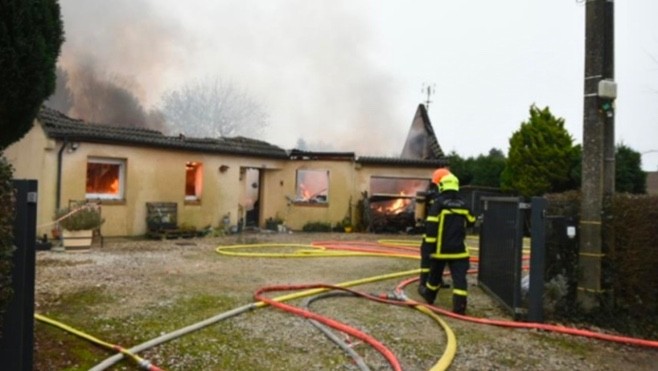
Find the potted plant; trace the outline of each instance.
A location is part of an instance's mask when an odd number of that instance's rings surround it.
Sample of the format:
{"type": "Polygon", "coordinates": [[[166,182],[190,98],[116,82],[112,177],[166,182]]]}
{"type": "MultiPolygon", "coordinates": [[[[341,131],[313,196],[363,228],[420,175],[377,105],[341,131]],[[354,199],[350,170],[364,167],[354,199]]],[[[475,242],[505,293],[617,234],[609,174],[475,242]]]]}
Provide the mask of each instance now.
{"type": "Polygon", "coordinates": [[[348,233],[352,232],[352,228],[353,228],[351,220],[349,217],[345,217],[342,221],[342,225],[345,233],[348,233]]]}
{"type": "Polygon", "coordinates": [[[61,236],[65,248],[87,248],[91,246],[94,231],[100,228],[104,221],[101,216],[100,207],[94,204],[86,204],[76,207],[69,207],[58,210],[55,217],[62,231],[61,236]]]}

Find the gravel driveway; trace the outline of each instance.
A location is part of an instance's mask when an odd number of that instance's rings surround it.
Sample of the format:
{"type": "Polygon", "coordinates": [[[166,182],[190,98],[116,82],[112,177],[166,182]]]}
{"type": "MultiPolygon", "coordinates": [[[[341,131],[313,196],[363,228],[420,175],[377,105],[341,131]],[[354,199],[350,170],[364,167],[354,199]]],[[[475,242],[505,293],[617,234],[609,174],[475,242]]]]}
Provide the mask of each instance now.
{"type": "MultiPolygon", "coordinates": [[[[39,251],[37,258],[36,311],[105,340],[128,348],[147,340],[240,306],[253,302],[253,293],[262,286],[319,283],[333,284],[417,268],[418,260],[374,257],[282,258],[223,256],[214,251],[218,245],[269,243],[305,244],[325,240],[370,241],[385,239],[406,239],[410,237],[363,234],[273,234],[259,233],[185,240],[106,240],[102,249],[98,244],[85,252],[39,251]]],[[[268,307],[232,317],[194,333],[140,353],[160,367],[170,370],[227,370],[242,369],[267,370],[355,370],[358,366],[306,320],[268,307]]],[[[476,324],[443,317],[457,337],[457,353],[450,370],[502,370],[506,369],[545,370],[616,370],[626,368],[637,370],[656,370],[658,351],[595,340],[533,330],[517,330],[476,324]]],[[[311,310],[354,326],[385,344],[397,356],[403,370],[429,370],[440,357],[446,346],[445,332],[432,320],[416,310],[347,297],[331,297],[313,302],[311,310]]],[[[36,370],[87,369],[114,354],[46,324],[37,323],[35,365],[36,370]]],[[[470,277],[469,314],[480,317],[504,319],[509,317],[477,285],[474,277],[470,277]]],[[[362,356],[373,371],[391,369],[383,357],[370,347],[351,337],[353,349],[362,356]]],[[[390,291],[402,278],[355,287],[360,291],[378,293],[390,291]]],[[[443,289],[437,305],[449,308],[450,293],[443,289]]],[[[115,369],[139,369],[133,364],[123,360],[115,369]]],[[[413,283],[406,292],[413,300],[418,298],[413,283]]],[[[301,305],[301,299],[291,303],[301,305]]]]}

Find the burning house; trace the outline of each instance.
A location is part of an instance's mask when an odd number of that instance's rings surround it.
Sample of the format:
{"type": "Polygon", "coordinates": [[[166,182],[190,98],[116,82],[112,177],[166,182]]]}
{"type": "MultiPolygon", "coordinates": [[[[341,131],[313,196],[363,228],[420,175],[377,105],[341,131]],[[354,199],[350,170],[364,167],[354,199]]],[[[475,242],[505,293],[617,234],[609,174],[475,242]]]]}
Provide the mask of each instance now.
{"type": "Polygon", "coordinates": [[[52,218],[56,210],[72,201],[87,200],[101,203],[105,222],[102,227],[103,236],[133,236],[147,234],[147,204],[160,203],[175,204],[178,224],[199,229],[223,225],[263,227],[269,219],[282,220],[289,229],[300,230],[308,222],[338,223],[346,219],[373,232],[409,231],[424,212],[421,201],[433,169],[447,165],[443,158],[424,110],[421,105],[412,126],[419,120],[429,137],[424,139],[414,131],[414,147],[434,156],[404,156],[400,158],[360,157],[351,152],[309,152],[296,150],[288,151],[265,142],[242,137],[228,138],[191,138],[183,136],[167,136],[156,130],[130,127],[90,124],[44,107],[32,128],[23,138],[6,149],[4,154],[15,169],[15,177],[38,180],[39,190],[37,222],[39,235],[50,233],[52,218]]]}
{"type": "MultiPolygon", "coordinates": [[[[371,179],[370,195],[368,199],[370,218],[370,229],[375,232],[397,232],[401,231],[414,232],[418,230],[425,216],[425,196],[430,184],[428,177],[419,178],[389,177],[378,176],[371,179]]],[[[447,166],[443,152],[436,137],[425,106],[421,104],[418,108],[413,120],[399,160],[411,163],[415,161],[435,163],[437,167],[447,166]]]]}

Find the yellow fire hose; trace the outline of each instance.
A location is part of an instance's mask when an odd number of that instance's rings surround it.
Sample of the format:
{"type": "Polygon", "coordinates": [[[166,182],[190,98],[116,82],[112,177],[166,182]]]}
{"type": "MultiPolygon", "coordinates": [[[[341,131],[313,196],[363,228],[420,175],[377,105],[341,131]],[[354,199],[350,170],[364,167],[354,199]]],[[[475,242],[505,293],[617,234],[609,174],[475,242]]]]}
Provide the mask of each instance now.
{"type": "Polygon", "coordinates": [[[150,361],[146,360],[118,345],[112,344],[99,339],[91,335],[85,333],[65,324],[42,315],[34,313],[35,319],[53,326],[57,327],[84,339],[106,348],[117,351],[127,356],[139,365],[142,369],[155,371],[161,369],[156,366],[152,365],[150,361]]]}
{"type": "MultiPolygon", "coordinates": [[[[61,323],[35,313],[36,319],[60,328],[101,346],[118,351],[118,353],[95,366],[91,370],[103,370],[109,368],[126,356],[134,360],[143,368],[150,370],[160,370],[148,361],[136,355],[137,353],[195,331],[220,321],[253,309],[267,307],[266,303],[260,301],[212,317],[159,337],[128,349],[108,343],[61,323]]],[[[349,252],[328,250],[321,246],[297,244],[257,244],[253,245],[235,245],[218,247],[216,251],[222,255],[239,256],[273,257],[277,258],[290,257],[325,257],[372,256],[406,258],[418,259],[418,257],[402,254],[365,252],[349,252]],[[302,249],[292,253],[253,253],[228,251],[237,249],[254,248],[280,248],[283,247],[297,247],[302,249]]],[[[451,365],[456,353],[456,338],[451,328],[435,313],[428,309],[423,305],[416,305],[412,307],[431,317],[442,327],[446,334],[446,348],[438,361],[431,369],[432,371],[445,370],[451,365]]],[[[335,286],[348,287],[419,274],[419,269],[392,273],[341,283],[335,286]]],[[[329,290],[322,288],[318,288],[280,296],[273,299],[280,302],[292,300],[318,294],[329,290]]]]}

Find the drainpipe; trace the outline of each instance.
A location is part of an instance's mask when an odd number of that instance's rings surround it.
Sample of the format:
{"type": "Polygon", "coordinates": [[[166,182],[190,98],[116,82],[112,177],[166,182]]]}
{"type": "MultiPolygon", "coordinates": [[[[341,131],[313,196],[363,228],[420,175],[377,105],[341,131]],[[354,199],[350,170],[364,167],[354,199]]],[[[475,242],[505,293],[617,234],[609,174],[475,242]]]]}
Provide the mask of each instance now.
{"type": "Polygon", "coordinates": [[[57,164],[57,170],[56,193],[56,200],[55,209],[56,213],[60,208],[61,190],[62,162],[64,150],[69,143],[68,138],[65,138],[62,145],[58,151],[57,164]]]}

